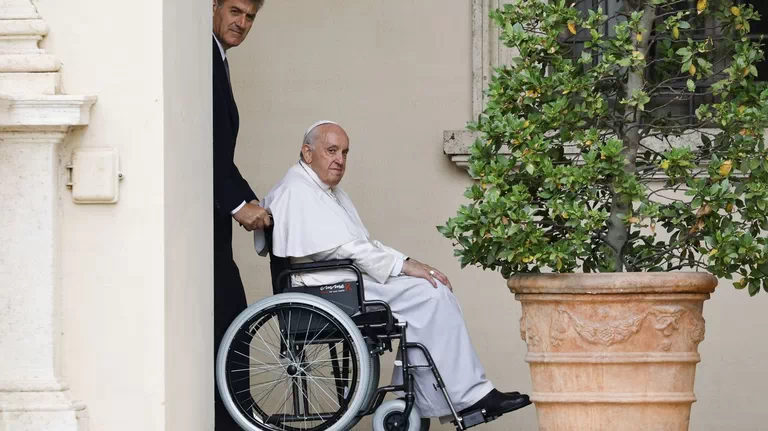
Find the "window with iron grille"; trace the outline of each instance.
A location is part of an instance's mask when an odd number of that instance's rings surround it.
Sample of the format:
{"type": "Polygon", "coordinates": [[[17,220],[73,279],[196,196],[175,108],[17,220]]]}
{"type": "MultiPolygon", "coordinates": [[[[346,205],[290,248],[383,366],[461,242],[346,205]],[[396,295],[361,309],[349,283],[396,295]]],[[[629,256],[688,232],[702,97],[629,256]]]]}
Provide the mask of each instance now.
{"type": "MultiPolygon", "coordinates": [[[[675,80],[656,91],[649,109],[660,108],[671,121],[680,124],[696,122],[695,111],[701,104],[718,102],[711,92],[710,86],[721,78],[717,73],[729,66],[729,55],[717,42],[722,39],[719,24],[709,17],[705,21],[696,23],[695,29],[683,30],[679,41],[654,39],[648,57],[647,81],[650,87],[665,82],[666,77],[659,59],[659,50],[675,48],[675,44],[690,38],[697,41],[712,40],[715,47],[710,54],[708,60],[713,63],[715,75],[709,79],[697,82],[695,92],[683,95],[686,84],[684,80],[675,80]]],[[[616,24],[625,20],[621,13],[623,0],[577,0],[574,5],[586,17],[589,11],[601,11],[608,19],[603,27],[603,36],[610,38],[613,34],[613,29],[616,24]]],[[[761,16],[761,20],[751,22],[749,38],[756,41],[762,41],[768,34],[768,0],[735,0],[736,5],[752,5],[761,16]]],[[[696,0],[680,0],[659,11],[658,25],[669,15],[681,11],[690,10],[696,20],[696,0]]],[[[578,59],[584,50],[584,43],[592,38],[587,31],[579,31],[577,34],[563,39],[563,43],[571,45],[572,58],[578,59]]],[[[759,81],[768,81],[768,59],[756,64],[759,81]]],[[[594,65],[599,61],[599,57],[593,57],[594,65]]]]}

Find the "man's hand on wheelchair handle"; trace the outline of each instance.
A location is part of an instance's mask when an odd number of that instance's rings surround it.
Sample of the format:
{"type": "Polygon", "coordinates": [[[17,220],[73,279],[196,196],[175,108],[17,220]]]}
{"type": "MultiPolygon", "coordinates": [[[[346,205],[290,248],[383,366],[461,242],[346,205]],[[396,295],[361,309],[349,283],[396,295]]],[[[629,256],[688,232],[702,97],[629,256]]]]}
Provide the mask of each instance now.
{"type": "Polygon", "coordinates": [[[404,261],[402,270],[405,275],[426,279],[434,288],[438,288],[435,278],[452,291],[452,287],[447,277],[440,271],[430,266],[410,258],[409,260],[404,261]]]}
{"type": "Polygon", "coordinates": [[[267,210],[258,205],[258,199],[245,204],[245,205],[233,215],[236,221],[248,231],[258,230],[262,230],[268,227],[272,224],[271,217],[267,210]]]}

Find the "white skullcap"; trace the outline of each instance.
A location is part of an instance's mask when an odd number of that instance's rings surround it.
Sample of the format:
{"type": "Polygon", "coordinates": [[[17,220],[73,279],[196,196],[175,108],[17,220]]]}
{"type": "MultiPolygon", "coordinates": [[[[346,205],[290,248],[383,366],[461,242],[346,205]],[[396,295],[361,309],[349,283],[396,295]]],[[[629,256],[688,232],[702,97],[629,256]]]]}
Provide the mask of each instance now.
{"type": "Polygon", "coordinates": [[[302,142],[306,141],[307,136],[310,134],[313,129],[322,125],[329,124],[333,124],[339,126],[336,122],[328,120],[322,120],[314,123],[307,129],[304,135],[303,141],[302,142]]]}

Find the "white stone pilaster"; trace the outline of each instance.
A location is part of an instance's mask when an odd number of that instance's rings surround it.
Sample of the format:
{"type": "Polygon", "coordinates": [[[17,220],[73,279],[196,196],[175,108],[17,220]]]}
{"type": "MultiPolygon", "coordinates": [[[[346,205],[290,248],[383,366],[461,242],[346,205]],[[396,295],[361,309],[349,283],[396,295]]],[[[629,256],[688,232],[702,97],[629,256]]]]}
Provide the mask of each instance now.
{"type": "Polygon", "coordinates": [[[47,32],[47,27],[29,0],[0,0],[0,431],[83,431],[88,428],[85,406],[72,400],[67,383],[59,375],[58,358],[59,312],[59,242],[57,205],[60,186],[58,182],[59,146],[71,127],[88,125],[90,109],[96,99],[92,97],[59,95],[59,62],[37,46],[47,32]]]}

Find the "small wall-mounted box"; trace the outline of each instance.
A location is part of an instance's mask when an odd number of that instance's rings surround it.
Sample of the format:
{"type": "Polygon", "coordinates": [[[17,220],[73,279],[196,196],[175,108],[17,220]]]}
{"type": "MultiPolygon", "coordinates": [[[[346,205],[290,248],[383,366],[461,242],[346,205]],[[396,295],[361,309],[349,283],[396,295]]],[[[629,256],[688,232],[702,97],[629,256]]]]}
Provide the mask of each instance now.
{"type": "Polygon", "coordinates": [[[74,150],[71,165],[66,166],[70,173],[70,181],[66,184],[72,191],[73,202],[80,204],[99,204],[114,203],[118,202],[119,182],[123,177],[119,170],[119,157],[117,149],[111,148],[84,148],[74,150]]]}

